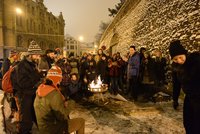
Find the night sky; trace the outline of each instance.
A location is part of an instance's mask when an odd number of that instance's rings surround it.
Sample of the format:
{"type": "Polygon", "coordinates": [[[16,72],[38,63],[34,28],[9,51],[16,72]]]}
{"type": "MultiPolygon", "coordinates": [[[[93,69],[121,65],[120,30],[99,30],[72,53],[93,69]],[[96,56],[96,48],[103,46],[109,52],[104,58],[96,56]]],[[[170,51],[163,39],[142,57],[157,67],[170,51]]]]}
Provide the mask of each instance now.
{"type": "Polygon", "coordinates": [[[108,16],[109,12],[108,13],[108,8],[114,8],[115,4],[119,3],[120,0],[44,0],[44,3],[46,7],[47,7],[49,12],[51,12],[56,16],[58,16],[61,11],[65,20],[65,34],[69,34],[77,39],[81,36],[83,36],[84,40],[82,41],[89,42],[94,41],[95,36],[98,32],[101,21],[106,22],[107,22],[113,18],[108,16]]]}

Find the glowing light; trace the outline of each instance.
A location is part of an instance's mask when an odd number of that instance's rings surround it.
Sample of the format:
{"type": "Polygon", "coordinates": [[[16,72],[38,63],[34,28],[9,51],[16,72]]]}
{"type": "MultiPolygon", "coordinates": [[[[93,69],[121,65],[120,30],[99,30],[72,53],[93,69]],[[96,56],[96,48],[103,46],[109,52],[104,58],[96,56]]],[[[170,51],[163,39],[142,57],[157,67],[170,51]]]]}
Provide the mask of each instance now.
{"type": "Polygon", "coordinates": [[[21,8],[17,8],[15,9],[17,14],[22,14],[22,12],[21,8]]]}
{"type": "Polygon", "coordinates": [[[83,36],[79,36],[79,41],[83,41],[84,39],[84,37],[83,36]]]}

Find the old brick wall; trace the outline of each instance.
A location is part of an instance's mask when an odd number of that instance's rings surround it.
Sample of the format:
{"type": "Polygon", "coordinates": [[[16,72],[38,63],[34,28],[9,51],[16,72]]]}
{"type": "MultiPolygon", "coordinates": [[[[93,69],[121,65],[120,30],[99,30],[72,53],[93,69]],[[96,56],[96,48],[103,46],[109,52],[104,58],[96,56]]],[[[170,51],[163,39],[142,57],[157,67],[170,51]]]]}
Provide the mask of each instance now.
{"type": "Polygon", "coordinates": [[[170,41],[174,39],[180,39],[188,50],[196,50],[200,51],[200,4],[199,0],[134,0],[138,3],[131,2],[128,0],[129,3],[124,5],[124,6],[117,15],[106,31],[102,37],[101,44],[99,45],[106,45],[108,48],[115,44],[116,51],[123,53],[127,53],[129,45],[134,44],[138,47],[145,46],[149,48],[153,48],[158,47],[166,53],[170,41]],[[131,7],[130,4],[135,4],[131,7]]]}

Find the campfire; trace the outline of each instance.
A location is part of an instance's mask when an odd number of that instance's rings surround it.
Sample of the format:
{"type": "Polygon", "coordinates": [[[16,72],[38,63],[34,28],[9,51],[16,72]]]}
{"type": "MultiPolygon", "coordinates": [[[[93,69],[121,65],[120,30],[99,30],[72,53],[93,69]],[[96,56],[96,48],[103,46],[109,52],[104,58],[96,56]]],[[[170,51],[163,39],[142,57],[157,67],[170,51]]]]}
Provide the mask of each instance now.
{"type": "Polygon", "coordinates": [[[108,85],[107,84],[103,84],[99,75],[95,83],[94,79],[90,84],[89,83],[88,90],[92,92],[98,92],[96,93],[100,92],[104,92],[107,91],[108,87],[108,85]]]}

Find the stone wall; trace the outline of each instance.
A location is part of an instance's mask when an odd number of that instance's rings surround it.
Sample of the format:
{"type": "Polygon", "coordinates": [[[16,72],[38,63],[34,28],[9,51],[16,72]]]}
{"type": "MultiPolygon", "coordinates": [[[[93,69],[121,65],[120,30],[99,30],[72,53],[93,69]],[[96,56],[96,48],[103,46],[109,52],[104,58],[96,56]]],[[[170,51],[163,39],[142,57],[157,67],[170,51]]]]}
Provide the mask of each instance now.
{"type": "Polygon", "coordinates": [[[200,4],[199,0],[135,0],[133,3],[133,0],[127,0],[127,1],[104,33],[101,40],[100,46],[105,45],[107,46],[107,49],[115,45],[116,50],[122,53],[126,53],[128,51],[128,47],[132,44],[134,44],[138,47],[145,46],[149,48],[153,48],[158,47],[166,53],[170,41],[176,39],[180,39],[188,50],[195,50],[200,51],[200,4]],[[132,4],[132,6],[129,5],[132,4]]]}

